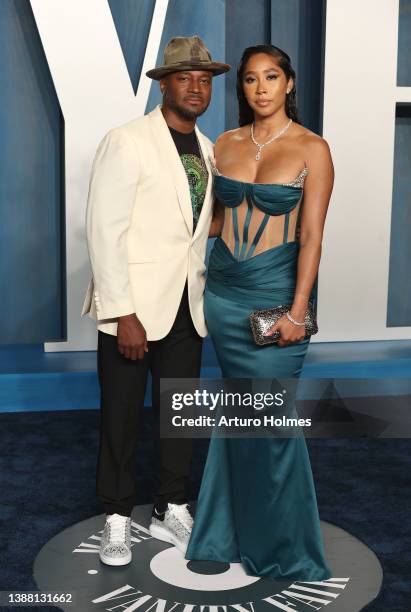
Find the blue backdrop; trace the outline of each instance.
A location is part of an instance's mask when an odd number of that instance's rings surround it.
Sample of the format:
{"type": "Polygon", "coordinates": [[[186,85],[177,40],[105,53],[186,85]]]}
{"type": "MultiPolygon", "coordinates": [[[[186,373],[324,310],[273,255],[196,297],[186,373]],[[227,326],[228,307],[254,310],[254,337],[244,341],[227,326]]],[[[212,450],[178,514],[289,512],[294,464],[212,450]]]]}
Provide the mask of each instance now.
{"type": "MultiPolygon", "coordinates": [[[[29,3],[18,0],[2,0],[0,4],[0,49],[1,53],[0,82],[2,101],[0,108],[0,169],[0,293],[1,297],[0,344],[37,343],[65,338],[65,327],[64,194],[64,125],[57,98],[29,3]]],[[[196,4],[189,0],[170,0],[158,60],[160,64],[165,43],[172,36],[198,34],[203,37],[214,57],[232,64],[233,70],[227,76],[215,78],[213,101],[207,114],[200,119],[200,128],[213,140],[221,131],[237,126],[237,109],[235,93],[235,72],[241,53],[246,46],[263,42],[271,42],[285,49],[291,56],[296,71],[299,109],[304,125],[321,134],[322,120],[324,33],[326,0],[294,0],[210,0],[196,4]]],[[[398,109],[395,150],[395,180],[393,196],[389,296],[387,325],[411,325],[411,287],[408,270],[411,253],[410,192],[411,161],[409,155],[411,132],[409,105],[398,109]]],[[[136,91],[155,0],[108,0],[132,84],[136,91]]],[[[410,85],[411,77],[410,44],[411,0],[400,0],[398,85],[410,85]]],[[[149,96],[148,111],[160,101],[158,84],[154,82],[149,96]]]]}
{"type": "Polygon", "coordinates": [[[58,101],[29,2],[14,0],[3,0],[0,4],[0,89],[1,93],[0,116],[0,289],[1,302],[0,335],[1,343],[28,343],[65,338],[64,288],[65,284],[64,231],[62,224],[64,213],[64,178],[62,170],[64,163],[64,127],[58,101]]]}

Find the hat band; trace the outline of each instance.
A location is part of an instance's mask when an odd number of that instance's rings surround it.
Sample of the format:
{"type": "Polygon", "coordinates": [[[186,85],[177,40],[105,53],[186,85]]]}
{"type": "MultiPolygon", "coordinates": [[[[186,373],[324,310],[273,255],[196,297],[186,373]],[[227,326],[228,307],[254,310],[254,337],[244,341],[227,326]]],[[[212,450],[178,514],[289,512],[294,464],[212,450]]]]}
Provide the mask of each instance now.
{"type": "Polygon", "coordinates": [[[187,60],[183,60],[169,64],[165,64],[164,67],[171,66],[193,64],[199,64],[206,63],[208,64],[213,62],[209,59],[203,59],[197,60],[185,59],[187,60]]]}

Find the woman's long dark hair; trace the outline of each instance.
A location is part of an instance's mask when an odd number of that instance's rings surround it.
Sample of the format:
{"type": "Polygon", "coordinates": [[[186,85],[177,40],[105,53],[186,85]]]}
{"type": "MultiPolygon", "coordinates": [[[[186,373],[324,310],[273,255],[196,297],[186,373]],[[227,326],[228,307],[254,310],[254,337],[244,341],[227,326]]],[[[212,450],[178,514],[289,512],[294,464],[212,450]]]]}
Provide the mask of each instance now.
{"type": "Polygon", "coordinates": [[[289,55],[281,49],[273,45],[266,44],[262,45],[251,46],[245,49],[241,58],[237,73],[237,93],[239,108],[239,127],[252,123],[254,120],[254,113],[248,103],[244,94],[243,83],[243,76],[246,65],[250,57],[258,53],[265,53],[274,57],[280,67],[284,72],[287,79],[293,78],[293,87],[289,94],[286,95],[285,110],[287,116],[297,123],[301,123],[298,114],[296,99],[296,87],[295,83],[296,77],[295,71],[292,67],[289,55]]]}

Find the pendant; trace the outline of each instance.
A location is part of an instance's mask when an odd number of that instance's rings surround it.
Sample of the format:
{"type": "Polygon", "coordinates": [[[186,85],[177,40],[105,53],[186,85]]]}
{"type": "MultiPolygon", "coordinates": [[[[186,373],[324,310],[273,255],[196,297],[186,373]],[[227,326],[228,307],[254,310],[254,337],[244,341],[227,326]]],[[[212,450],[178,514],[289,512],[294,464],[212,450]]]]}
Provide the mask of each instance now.
{"type": "Polygon", "coordinates": [[[257,153],[256,158],[255,156],[256,161],[259,161],[260,159],[260,153],[257,153]]]}
{"type": "Polygon", "coordinates": [[[258,150],[255,158],[257,162],[258,161],[259,161],[261,157],[262,146],[258,146],[258,150]]]}

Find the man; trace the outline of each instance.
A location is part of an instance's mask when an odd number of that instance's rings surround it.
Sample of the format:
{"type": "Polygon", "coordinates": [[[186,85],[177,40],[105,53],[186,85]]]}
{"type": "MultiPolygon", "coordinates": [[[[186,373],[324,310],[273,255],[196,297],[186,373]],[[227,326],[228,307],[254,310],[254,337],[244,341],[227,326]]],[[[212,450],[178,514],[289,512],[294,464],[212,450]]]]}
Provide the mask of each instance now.
{"type": "Polygon", "coordinates": [[[207,332],[203,315],[204,263],[206,246],[212,215],[212,180],[209,159],[213,144],[196,128],[196,119],[205,112],[211,99],[212,77],[230,69],[227,64],[214,62],[199,36],[172,38],[165,48],[163,65],[146,73],[148,77],[159,80],[164,102],[150,113],[109,131],[99,144],[92,169],[87,209],[87,240],[93,275],[82,311],[95,319],[98,327],[98,371],[101,394],[100,445],[97,472],[97,495],[104,504],[107,515],[100,547],[100,561],[110,565],[123,565],[131,562],[130,517],[135,500],[135,442],[142,414],[148,371],[152,376],[152,402],[154,414],[155,496],[150,531],[154,537],[172,543],[185,553],[192,525],[185,488],[190,469],[192,440],[186,439],[161,439],[159,433],[159,395],[161,378],[199,377],[202,341],[207,332]]]}

